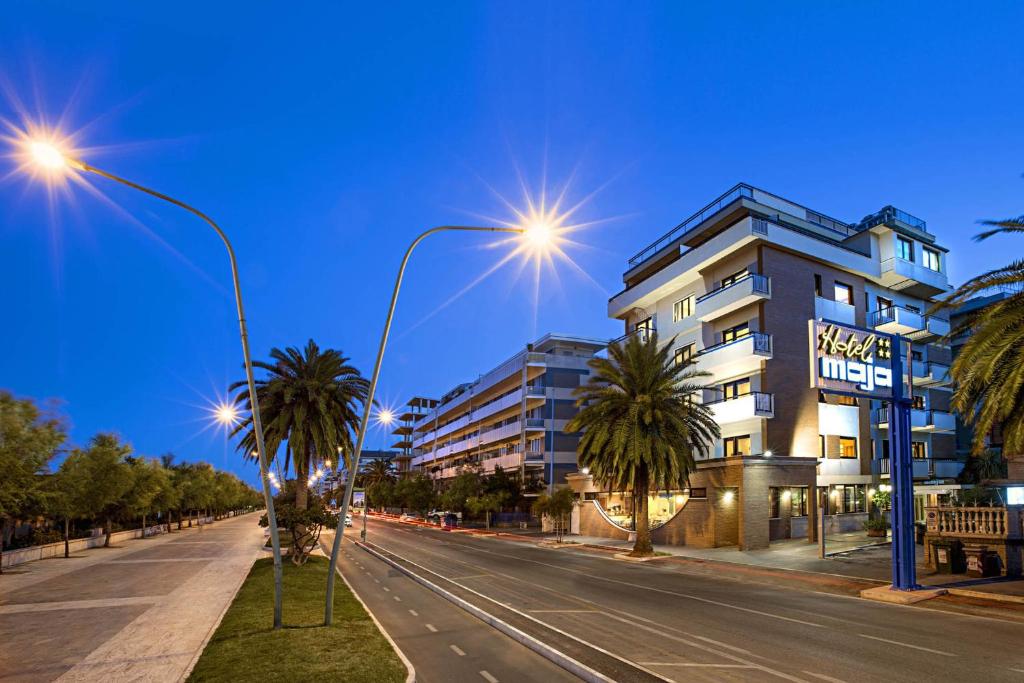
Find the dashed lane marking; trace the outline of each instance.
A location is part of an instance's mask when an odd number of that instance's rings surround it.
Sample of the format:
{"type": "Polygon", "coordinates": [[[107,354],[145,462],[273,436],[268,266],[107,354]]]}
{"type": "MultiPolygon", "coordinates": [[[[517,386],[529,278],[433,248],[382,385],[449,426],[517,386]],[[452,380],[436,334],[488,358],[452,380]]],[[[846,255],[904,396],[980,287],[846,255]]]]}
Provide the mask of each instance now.
{"type": "Polygon", "coordinates": [[[419,616],[417,612],[415,610],[411,609],[408,610],[408,611],[412,617],[417,617],[419,616]]]}
{"type": "Polygon", "coordinates": [[[498,679],[485,670],[479,672],[480,676],[484,678],[489,683],[498,683],[498,679]]]}
{"type": "Polygon", "coordinates": [[[431,624],[427,623],[426,625],[425,623],[426,628],[432,632],[436,632],[439,630],[431,624]]]}
{"type": "Polygon", "coordinates": [[[957,656],[953,653],[934,649],[926,647],[880,637],[864,634],[857,634],[861,637],[873,640],[902,646],[943,656],[952,657],[957,656]]]}
{"type": "Polygon", "coordinates": [[[461,656],[465,656],[465,652],[463,651],[457,646],[453,644],[450,644],[449,647],[456,655],[461,656]]]}

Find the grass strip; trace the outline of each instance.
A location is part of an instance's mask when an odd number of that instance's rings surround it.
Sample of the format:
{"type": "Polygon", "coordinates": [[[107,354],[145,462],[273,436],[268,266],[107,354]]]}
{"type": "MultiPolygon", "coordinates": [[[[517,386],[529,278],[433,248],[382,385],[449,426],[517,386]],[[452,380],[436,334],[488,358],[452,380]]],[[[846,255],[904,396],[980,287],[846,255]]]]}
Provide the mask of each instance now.
{"type": "Polygon", "coordinates": [[[323,627],[323,612],[329,560],[312,556],[304,566],[298,568],[286,560],[283,569],[283,630],[272,630],[273,604],[273,566],[271,557],[257,560],[189,677],[188,681],[294,681],[316,676],[353,683],[402,683],[406,676],[406,669],[389,644],[342,580],[335,583],[334,625],[323,627]]]}

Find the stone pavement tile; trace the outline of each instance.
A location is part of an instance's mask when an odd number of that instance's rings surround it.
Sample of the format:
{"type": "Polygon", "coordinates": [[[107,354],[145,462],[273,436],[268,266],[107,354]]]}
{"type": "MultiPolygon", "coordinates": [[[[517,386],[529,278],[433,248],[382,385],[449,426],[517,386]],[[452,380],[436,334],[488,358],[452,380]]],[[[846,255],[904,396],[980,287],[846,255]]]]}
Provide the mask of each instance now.
{"type": "Polygon", "coordinates": [[[190,562],[167,562],[142,565],[127,563],[105,562],[64,574],[28,587],[11,595],[7,595],[1,604],[14,604],[99,599],[113,597],[159,596],[166,595],[201,572],[209,560],[195,560],[190,562]]]}
{"type": "Polygon", "coordinates": [[[52,681],[68,670],[150,608],[150,604],[129,606],[105,607],[101,609],[77,609],[6,614],[0,613],[0,681],[22,683],[52,681]]]}
{"type": "MultiPolygon", "coordinates": [[[[59,681],[179,681],[185,677],[221,618],[256,559],[262,554],[263,531],[256,523],[257,517],[253,515],[222,522],[226,546],[224,553],[216,559],[204,560],[200,570],[94,650],[61,677],[59,681]]],[[[143,567],[148,565],[138,564],[125,566],[143,567]]]]}

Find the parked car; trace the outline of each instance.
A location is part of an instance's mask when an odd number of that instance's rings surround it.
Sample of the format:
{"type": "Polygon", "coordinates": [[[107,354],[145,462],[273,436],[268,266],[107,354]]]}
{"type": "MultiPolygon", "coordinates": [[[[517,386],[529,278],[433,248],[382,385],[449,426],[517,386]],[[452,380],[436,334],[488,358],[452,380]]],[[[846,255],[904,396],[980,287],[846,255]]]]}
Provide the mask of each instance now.
{"type": "Polygon", "coordinates": [[[461,521],[462,517],[462,513],[449,511],[437,510],[432,510],[427,516],[427,520],[440,523],[453,517],[456,521],[461,521]]]}
{"type": "Polygon", "coordinates": [[[353,525],[353,519],[351,514],[347,514],[345,520],[345,526],[348,527],[352,527],[353,525]]]}
{"type": "Polygon", "coordinates": [[[408,513],[403,513],[400,517],[400,521],[411,521],[420,520],[421,518],[420,516],[414,513],[410,513],[406,512],[408,513]]]}

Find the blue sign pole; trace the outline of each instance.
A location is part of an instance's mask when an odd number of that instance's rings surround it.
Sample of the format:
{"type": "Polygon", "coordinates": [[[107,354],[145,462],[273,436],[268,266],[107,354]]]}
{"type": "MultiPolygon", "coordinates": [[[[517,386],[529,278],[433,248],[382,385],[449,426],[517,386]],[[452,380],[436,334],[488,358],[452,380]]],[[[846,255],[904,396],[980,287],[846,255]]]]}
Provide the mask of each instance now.
{"type": "Polygon", "coordinates": [[[890,474],[892,490],[890,521],[892,529],[892,587],[896,590],[913,590],[917,589],[914,529],[913,524],[913,480],[910,419],[912,407],[903,390],[903,362],[901,336],[892,335],[892,399],[890,403],[889,429],[890,435],[890,474]]]}

